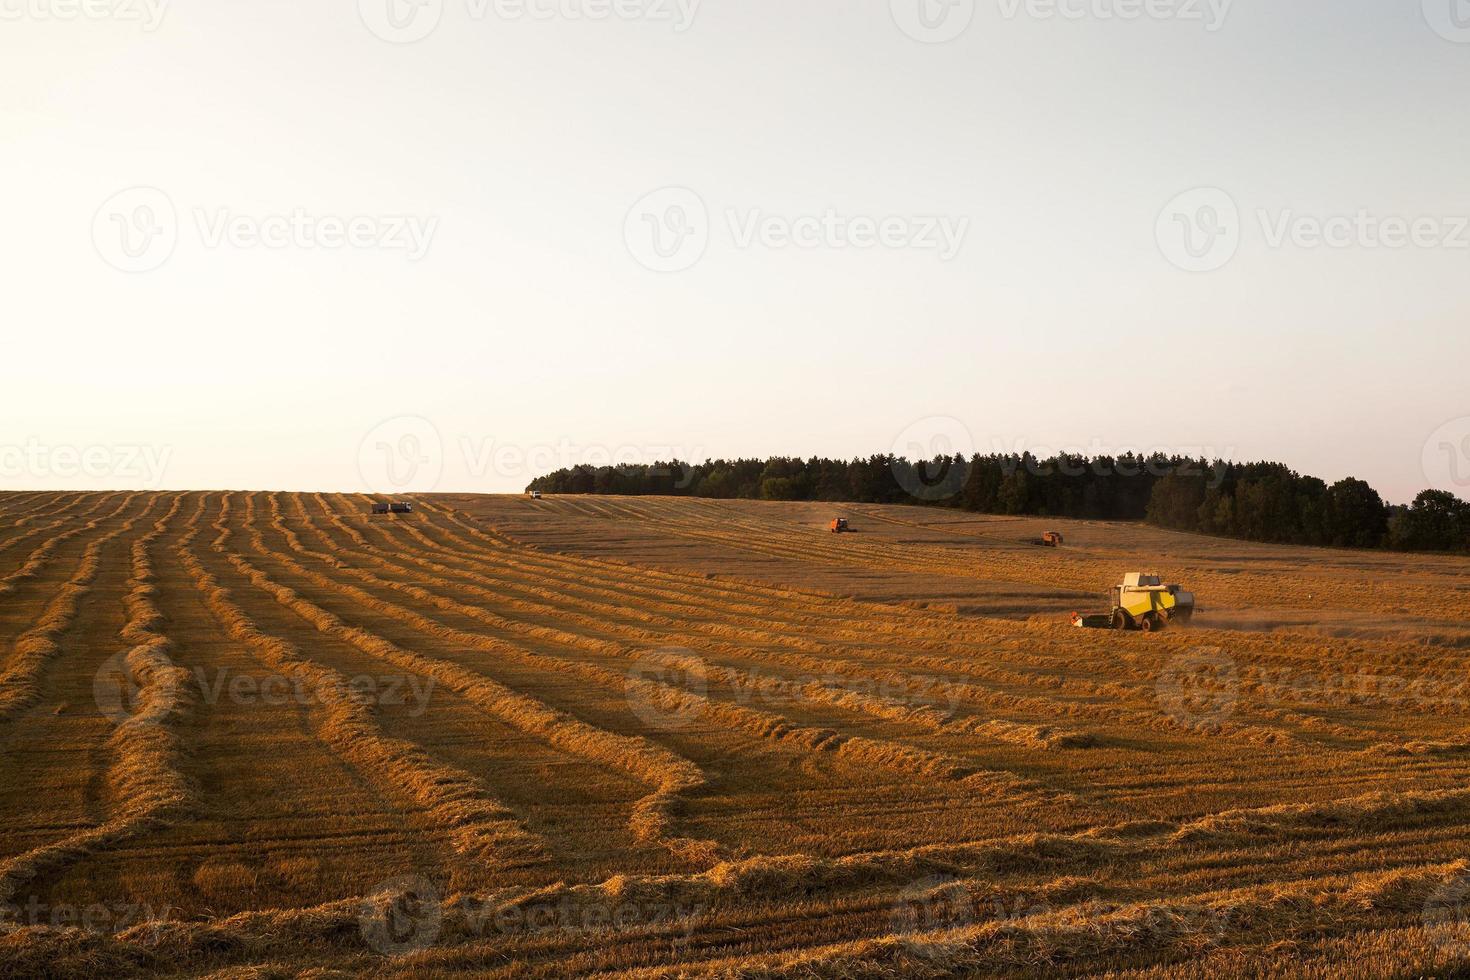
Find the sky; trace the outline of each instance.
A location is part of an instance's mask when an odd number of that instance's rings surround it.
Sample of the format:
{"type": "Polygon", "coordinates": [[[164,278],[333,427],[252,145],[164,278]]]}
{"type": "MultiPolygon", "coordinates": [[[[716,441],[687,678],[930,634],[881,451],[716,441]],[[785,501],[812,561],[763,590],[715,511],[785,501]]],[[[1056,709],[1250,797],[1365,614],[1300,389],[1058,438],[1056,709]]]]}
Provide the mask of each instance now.
{"type": "Polygon", "coordinates": [[[1470,3],[1465,0],[652,0],[379,0],[174,4],[161,0],[0,0],[0,195],[5,381],[0,391],[0,488],[233,488],[512,492],[557,465],[785,454],[845,457],[892,451],[1170,452],[1282,463],[1331,481],[1357,475],[1397,503],[1432,485],[1470,497],[1470,131],[1462,104],[1470,75],[1470,3]]]}

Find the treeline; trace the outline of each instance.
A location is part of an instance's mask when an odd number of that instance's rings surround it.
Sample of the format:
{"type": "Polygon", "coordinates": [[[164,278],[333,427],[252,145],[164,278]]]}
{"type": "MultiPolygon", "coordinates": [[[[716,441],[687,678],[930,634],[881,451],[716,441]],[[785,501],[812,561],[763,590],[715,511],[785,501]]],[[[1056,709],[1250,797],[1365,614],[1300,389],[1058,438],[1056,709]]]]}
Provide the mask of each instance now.
{"type": "Polygon", "coordinates": [[[1470,504],[1444,491],[1424,490],[1410,506],[1391,506],[1366,482],[1350,477],[1331,485],[1274,462],[1242,463],[1161,456],[1058,456],[1040,460],[1030,454],[942,457],[920,464],[887,454],[852,460],[785,457],[566,468],[533,480],[527,489],[566,494],[664,495],[728,499],[930,504],[992,514],[1146,521],[1157,526],[1263,542],[1424,551],[1470,551],[1470,504]]]}

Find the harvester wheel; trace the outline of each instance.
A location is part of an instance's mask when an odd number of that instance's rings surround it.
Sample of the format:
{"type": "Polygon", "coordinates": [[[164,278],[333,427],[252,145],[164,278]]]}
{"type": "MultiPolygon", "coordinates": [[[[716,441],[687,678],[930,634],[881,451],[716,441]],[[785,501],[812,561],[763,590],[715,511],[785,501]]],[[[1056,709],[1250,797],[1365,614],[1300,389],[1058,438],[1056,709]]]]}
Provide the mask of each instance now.
{"type": "Polygon", "coordinates": [[[1139,626],[1143,632],[1150,633],[1162,628],[1162,624],[1153,612],[1144,615],[1140,621],[1139,626]]]}
{"type": "Polygon", "coordinates": [[[1123,610],[1119,609],[1114,612],[1112,622],[1113,630],[1123,631],[1128,629],[1128,616],[1123,610]]]}

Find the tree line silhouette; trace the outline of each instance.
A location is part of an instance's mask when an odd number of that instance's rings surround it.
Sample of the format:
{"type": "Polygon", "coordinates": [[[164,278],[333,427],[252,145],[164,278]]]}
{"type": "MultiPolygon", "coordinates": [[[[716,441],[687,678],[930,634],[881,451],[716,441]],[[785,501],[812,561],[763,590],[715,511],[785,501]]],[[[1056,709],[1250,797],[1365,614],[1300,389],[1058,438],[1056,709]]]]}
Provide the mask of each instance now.
{"type": "Polygon", "coordinates": [[[1158,455],[1085,456],[1064,454],[1043,459],[1026,453],[943,457],[920,463],[887,454],[849,460],[789,457],[564,468],[533,480],[526,489],[565,494],[664,495],[727,499],[928,504],[990,514],[1146,521],[1160,527],[1263,542],[1419,551],[1470,551],[1470,504],[1446,491],[1425,490],[1409,505],[1390,505],[1366,482],[1351,477],[1331,484],[1272,462],[1240,463],[1158,455]]]}

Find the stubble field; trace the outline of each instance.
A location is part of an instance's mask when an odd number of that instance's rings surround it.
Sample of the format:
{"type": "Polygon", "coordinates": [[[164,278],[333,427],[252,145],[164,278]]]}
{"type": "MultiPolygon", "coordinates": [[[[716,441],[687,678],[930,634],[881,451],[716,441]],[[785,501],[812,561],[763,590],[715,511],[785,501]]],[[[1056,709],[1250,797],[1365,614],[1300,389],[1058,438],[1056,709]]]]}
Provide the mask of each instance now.
{"type": "Polygon", "coordinates": [[[939,509],[627,498],[426,497],[412,515],[369,516],[370,499],[339,494],[4,494],[0,507],[0,975],[198,975],[781,976],[999,975],[1147,977],[1453,975],[1470,964],[1470,782],[1470,561],[1261,546],[1119,524],[986,518],[939,509]],[[1102,611],[1105,590],[1128,571],[1155,571],[1196,591],[1202,609],[1191,627],[1151,635],[1071,629],[1067,613],[1102,611]],[[1056,551],[1030,543],[1052,527],[1067,537],[1056,551]],[[841,513],[858,533],[832,536],[824,525],[841,513]]]}

